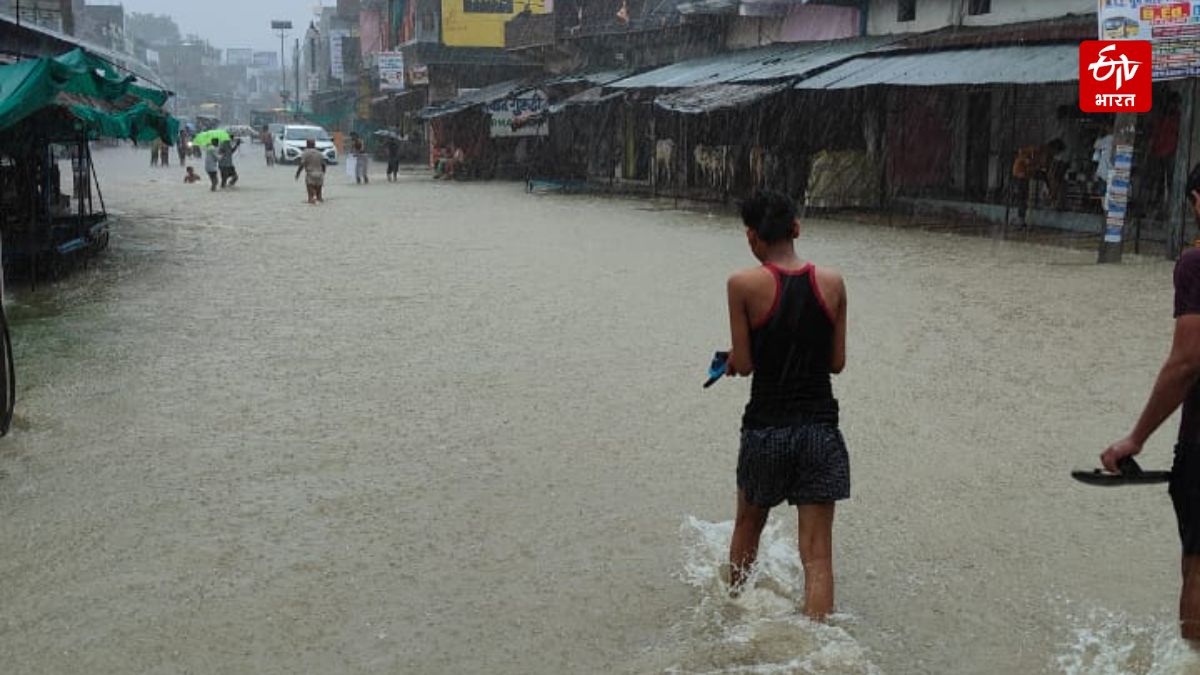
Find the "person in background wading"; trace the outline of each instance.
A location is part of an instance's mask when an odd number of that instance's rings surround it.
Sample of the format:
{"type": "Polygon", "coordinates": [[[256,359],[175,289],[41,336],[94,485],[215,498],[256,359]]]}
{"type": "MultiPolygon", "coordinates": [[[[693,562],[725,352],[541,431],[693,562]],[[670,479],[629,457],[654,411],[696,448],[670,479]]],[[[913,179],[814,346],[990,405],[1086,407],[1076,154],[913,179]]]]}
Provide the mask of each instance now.
{"type": "Polygon", "coordinates": [[[269,168],[275,165],[275,160],[274,137],[270,132],[269,125],[264,125],[260,133],[260,139],[263,145],[266,163],[269,168]]]}
{"type": "Polygon", "coordinates": [[[209,145],[204,151],[205,170],[211,182],[211,191],[215,192],[218,188],[219,154],[219,141],[214,137],[209,145]]]}
{"type": "Polygon", "coordinates": [[[295,179],[299,180],[302,170],[305,174],[305,182],[309,204],[323,203],[323,184],[327,167],[325,157],[315,146],[315,140],[310,138],[306,142],[306,148],[302,153],[299,159],[295,179]]]}
{"type": "Polygon", "coordinates": [[[221,180],[220,184],[220,188],[233,187],[238,183],[238,175],[234,163],[233,157],[241,143],[240,137],[232,143],[229,141],[222,141],[219,146],[220,149],[218,162],[221,180]]]}
{"type": "Polygon", "coordinates": [[[355,132],[351,132],[351,145],[355,160],[355,176],[356,184],[369,184],[368,168],[369,158],[366,149],[365,141],[355,132]]]}
{"type": "Polygon", "coordinates": [[[393,182],[398,181],[398,172],[400,161],[400,147],[398,139],[392,137],[388,137],[385,144],[388,162],[387,167],[387,178],[389,182],[393,182]]]}
{"type": "Polygon", "coordinates": [[[786,195],[762,191],[740,206],[749,248],[762,265],[737,272],[728,279],[727,289],[732,342],[725,373],[736,376],[753,375],[750,398],[743,417],[737,468],[737,511],[730,551],[730,580],[734,594],[743,588],[756,560],[760,538],[771,509],[786,501],[798,508],[798,547],[804,570],[805,614],[820,621],[833,611],[834,599],[832,529],[836,502],[850,497],[850,469],[848,453],[839,426],[839,407],[832,390],[831,375],[842,372],[845,364],[846,318],[846,293],[843,279],[836,271],[801,261],[793,246],[800,232],[794,202],[786,195]]]}

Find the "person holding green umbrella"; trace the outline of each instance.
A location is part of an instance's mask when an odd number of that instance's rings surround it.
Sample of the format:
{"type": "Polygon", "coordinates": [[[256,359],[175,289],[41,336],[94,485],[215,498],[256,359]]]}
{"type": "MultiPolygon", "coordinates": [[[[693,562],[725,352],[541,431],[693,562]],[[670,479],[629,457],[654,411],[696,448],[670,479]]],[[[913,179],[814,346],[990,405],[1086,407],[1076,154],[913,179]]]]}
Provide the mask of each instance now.
{"type": "Polygon", "coordinates": [[[196,134],[193,141],[197,147],[206,149],[210,146],[213,139],[216,139],[219,143],[233,140],[228,131],[223,129],[213,129],[196,134]]]}
{"type": "Polygon", "coordinates": [[[218,184],[218,175],[219,163],[218,150],[219,142],[216,138],[212,138],[204,150],[205,166],[205,170],[211,182],[211,191],[216,192],[218,184]]]}

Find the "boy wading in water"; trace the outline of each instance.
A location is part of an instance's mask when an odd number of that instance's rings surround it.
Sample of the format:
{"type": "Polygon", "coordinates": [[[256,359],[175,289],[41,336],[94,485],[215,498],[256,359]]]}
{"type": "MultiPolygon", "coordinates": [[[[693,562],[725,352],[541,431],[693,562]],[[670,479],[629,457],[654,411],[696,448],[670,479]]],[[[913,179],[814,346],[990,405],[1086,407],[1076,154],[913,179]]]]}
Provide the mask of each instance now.
{"type": "Polygon", "coordinates": [[[831,374],[842,372],[845,363],[846,293],[842,277],[837,272],[801,261],[793,247],[800,230],[793,201],[783,194],[762,192],[742,204],[741,213],[751,251],[763,265],[735,273],[727,282],[732,344],[725,373],[742,376],[753,374],[750,399],[743,417],[737,472],[738,498],[736,519],[730,554],[732,588],[737,592],[742,588],[756,559],[760,537],[771,509],[786,500],[799,509],[798,547],[805,574],[805,615],[820,620],[833,610],[832,529],[836,501],[850,497],[849,458],[838,424],[838,404],[832,393],[831,374]]]}

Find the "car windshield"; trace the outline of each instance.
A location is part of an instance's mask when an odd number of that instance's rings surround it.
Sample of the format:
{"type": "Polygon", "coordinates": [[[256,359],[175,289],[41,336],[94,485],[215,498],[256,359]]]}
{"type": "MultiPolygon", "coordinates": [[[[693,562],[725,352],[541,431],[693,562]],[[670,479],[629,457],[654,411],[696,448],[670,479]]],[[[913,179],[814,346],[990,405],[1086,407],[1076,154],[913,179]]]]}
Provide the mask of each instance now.
{"type": "Polygon", "coordinates": [[[299,127],[297,128],[288,128],[285,132],[285,140],[306,140],[311,139],[321,141],[331,140],[328,132],[321,128],[309,127],[299,127]]]}

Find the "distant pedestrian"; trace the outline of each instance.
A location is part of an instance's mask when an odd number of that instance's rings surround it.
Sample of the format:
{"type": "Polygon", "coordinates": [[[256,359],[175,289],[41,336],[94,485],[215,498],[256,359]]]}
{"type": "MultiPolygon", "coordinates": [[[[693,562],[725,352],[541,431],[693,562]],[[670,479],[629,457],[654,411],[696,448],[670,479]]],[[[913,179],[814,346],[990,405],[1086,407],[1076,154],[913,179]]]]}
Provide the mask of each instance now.
{"type": "Polygon", "coordinates": [[[187,184],[191,184],[199,181],[200,179],[199,175],[195,173],[193,166],[187,166],[184,178],[184,182],[187,184]]]}
{"type": "Polygon", "coordinates": [[[1012,184],[1011,200],[1015,202],[1018,213],[1017,225],[1024,227],[1026,223],[1026,214],[1031,201],[1035,201],[1040,191],[1039,181],[1044,183],[1048,189],[1050,203],[1055,203],[1058,197],[1059,183],[1053,170],[1053,159],[1067,147],[1061,139],[1056,138],[1043,145],[1031,145],[1023,147],[1019,150],[1011,168],[1012,184]]]}
{"type": "Polygon", "coordinates": [[[178,134],[176,142],[177,157],[181,166],[185,164],[186,159],[188,152],[188,146],[190,141],[190,137],[186,129],[187,128],[181,128],[178,134]]]}
{"type": "Polygon", "coordinates": [[[170,167],[170,146],[165,141],[161,142],[159,149],[161,166],[165,167],[170,167]]]}
{"type": "Polygon", "coordinates": [[[305,183],[308,196],[308,204],[323,202],[323,185],[327,166],[324,155],[315,147],[315,138],[306,140],[306,149],[301,153],[295,177],[298,181],[301,173],[305,172],[305,183]]]}
{"type": "Polygon", "coordinates": [[[204,152],[205,170],[211,181],[211,191],[216,192],[218,185],[219,155],[219,141],[214,137],[209,145],[204,152]]]}
{"type": "Polygon", "coordinates": [[[355,132],[351,132],[351,144],[352,150],[355,160],[355,174],[356,184],[369,184],[368,169],[368,156],[366,150],[366,145],[363,139],[355,132]]]}
{"type": "Polygon", "coordinates": [[[241,140],[237,138],[234,142],[226,141],[221,142],[219,146],[220,150],[218,163],[221,179],[220,188],[231,187],[236,185],[238,181],[238,176],[233,159],[234,154],[240,146],[241,140]]]}
{"type": "Polygon", "coordinates": [[[386,148],[388,164],[387,165],[387,178],[389,182],[394,182],[398,180],[398,172],[400,161],[400,147],[398,139],[393,137],[389,137],[386,142],[386,148]]]}
{"type": "Polygon", "coordinates": [[[269,125],[263,125],[260,137],[263,144],[267,167],[275,166],[274,142],[274,138],[269,129],[269,125]]]}

